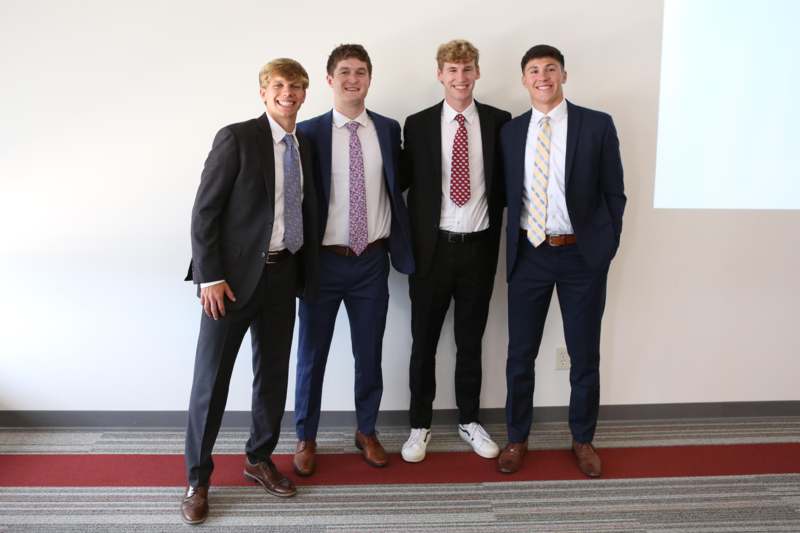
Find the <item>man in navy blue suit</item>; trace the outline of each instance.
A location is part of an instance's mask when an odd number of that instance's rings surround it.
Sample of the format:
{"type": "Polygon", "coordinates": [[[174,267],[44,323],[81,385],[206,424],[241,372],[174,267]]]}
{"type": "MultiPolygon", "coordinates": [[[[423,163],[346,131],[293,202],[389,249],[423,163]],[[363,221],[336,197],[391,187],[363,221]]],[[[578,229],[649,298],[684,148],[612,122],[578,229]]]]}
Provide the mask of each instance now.
{"type": "Polygon", "coordinates": [[[622,168],[617,134],[611,117],[604,113],[577,106],[565,100],[562,86],[567,79],[562,52],[551,46],[538,44],[527,51],[521,60],[522,82],[530,94],[532,109],[506,124],[501,131],[501,139],[508,206],[507,239],[507,264],[509,333],[506,412],[508,443],[498,458],[498,470],[511,474],[522,468],[532,421],[532,404],[535,377],[534,366],[553,289],[558,291],[566,342],[571,362],[569,424],[573,439],[572,446],[580,470],[589,477],[598,477],[602,472],[601,460],[592,444],[599,410],[599,354],[601,323],[605,302],[608,269],[619,245],[625,201],[622,168]]]}
{"type": "Polygon", "coordinates": [[[298,440],[293,468],[300,475],[311,475],[315,469],[316,436],[319,422],[324,373],[339,306],[344,301],[349,320],[355,368],[355,401],[357,420],[355,443],[369,465],[380,467],[387,465],[387,456],[374,431],[383,389],[381,365],[382,345],[388,306],[388,286],[389,260],[400,273],[411,274],[414,269],[407,210],[402,197],[397,170],[400,152],[400,127],[398,122],[367,110],[365,102],[371,79],[372,65],[366,50],[359,44],[343,44],[334,49],[327,61],[327,81],[333,90],[334,110],[298,124],[298,129],[313,141],[321,223],[320,282],[319,299],[301,301],[295,404],[295,421],[298,440]]]}

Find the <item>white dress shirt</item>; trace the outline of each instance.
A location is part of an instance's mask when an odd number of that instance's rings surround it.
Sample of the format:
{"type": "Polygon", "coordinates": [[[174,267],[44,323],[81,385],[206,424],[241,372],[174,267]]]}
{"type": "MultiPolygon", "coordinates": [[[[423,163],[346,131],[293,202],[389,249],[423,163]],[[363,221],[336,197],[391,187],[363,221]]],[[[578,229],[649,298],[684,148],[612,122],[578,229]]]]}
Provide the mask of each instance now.
{"type": "MultiPolygon", "coordinates": [[[[332,136],[331,187],[327,222],[322,244],[349,246],[349,211],[350,197],[349,192],[350,170],[350,132],[346,126],[351,120],[341,113],[333,109],[332,136]]],[[[376,128],[365,110],[353,120],[360,124],[357,134],[361,143],[364,172],[367,210],[368,242],[372,242],[389,236],[391,225],[391,208],[387,188],[384,177],[383,162],[376,128]]]]}
{"type": "MultiPolygon", "coordinates": [[[[267,112],[266,114],[270,125],[273,148],[275,175],[274,213],[273,224],[269,247],[269,251],[273,252],[282,250],[286,248],[284,241],[284,207],[283,184],[284,180],[283,161],[286,146],[282,141],[286,134],[290,134],[294,139],[298,160],[300,162],[299,147],[296,135],[296,128],[291,132],[286,132],[267,112]]],[[[303,171],[301,162],[300,167],[300,182],[301,202],[303,195],[303,171]]],[[[226,280],[217,280],[217,281],[201,283],[201,288],[203,288],[221,283],[226,280]]]]}
{"type": "MultiPolygon", "coordinates": [[[[550,116],[551,136],[549,162],[549,171],[547,191],[548,199],[545,233],[549,235],[573,234],[574,232],[567,209],[565,191],[565,167],[567,136],[568,116],[566,99],[562,99],[560,103],[546,115],[550,116]]],[[[534,173],[533,166],[535,158],[537,137],[541,128],[541,120],[545,114],[532,107],[532,113],[526,141],[525,154],[523,198],[523,210],[521,214],[520,224],[522,229],[528,230],[528,220],[532,207],[531,193],[534,181],[534,173]]]]}
{"type": "Polygon", "coordinates": [[[442,143],[442,199],[440,221],[440,229],[452,232],[465,233],[482,231],[489,227],[488,205],[482,148],[482,139],[478,112],[474,101],[461,113],[465,118],[464,124],[467,131],[470,191],[470,200],[460,207],[454,203],[450,197],[450,189],[453,145],[458,128],[457,113],[445,100],[442,108],[441,121],[442,143]]]}

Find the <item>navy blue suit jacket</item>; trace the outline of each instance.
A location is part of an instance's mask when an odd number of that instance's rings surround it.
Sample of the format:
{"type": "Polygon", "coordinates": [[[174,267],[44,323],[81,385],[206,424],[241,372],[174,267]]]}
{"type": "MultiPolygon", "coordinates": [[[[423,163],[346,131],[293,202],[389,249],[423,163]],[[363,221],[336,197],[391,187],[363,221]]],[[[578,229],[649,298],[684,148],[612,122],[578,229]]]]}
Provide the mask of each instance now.
{"type": "MultiPolygon", "coordinates": [[[[577,239],[577,246],[589,266],[596,268],[608,263],[614,256],[619,245],[623,213],[626,201],[623,183],[623,174],[617,134],[612,119],[608,114],[574,105],[568,101],[568,122],[565,170],[565,181],[567,210],[577,239]]],[[[523,207],[524,166],[525,146],[532,112],[528,111],[504,125],[501,131],[501,139],[508,210],[507,225],[507,278],[510,279],[515,266],[520,236],[520,218],[523,207]]]]}
{"type": "MultiPolygon", "coordinates": [[[[401,273],[410,274],[414,272],[414,262],[411,245],[410,228],[407,209],[402,195],[399,181],[398,166],[401,149],[400,127],[398,122],[368,110],[367,113],[374,124],[377,132],[383,163],[384,175],[391,206],[391,227],[389,239],[389,250],[393,267],[401,273]]],[[[327,221],[331,187],[332,149],[332,136],[333,118],[332,111],[323,114],[298,124],[298,130],[312,141],[313,145],[316,187],[319,198],[318,203],[319,207],[320,235],[324,237],[327,221]]]]}

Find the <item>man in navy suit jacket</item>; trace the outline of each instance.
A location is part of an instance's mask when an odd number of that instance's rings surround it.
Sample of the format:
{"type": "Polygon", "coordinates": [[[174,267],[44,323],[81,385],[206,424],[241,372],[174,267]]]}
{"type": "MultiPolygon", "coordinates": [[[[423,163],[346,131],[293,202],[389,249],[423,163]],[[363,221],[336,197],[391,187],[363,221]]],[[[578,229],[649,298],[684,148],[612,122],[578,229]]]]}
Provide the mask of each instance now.
{"type": "Polygon", "coordinates": [[[507,239],[507,260],[509,333],[506,413],[509,442],[498,459],[498,470],[510,474],[522,467],[532,420],[532,402],[534,387],[534,366],[553,289],[558,291],[566,342],[571,362],[569,424],[573,439],[572,448],[582,472],[592,478],[601,475],[601,461],[592,444],[599,408],[599,354],[601,321],[605,303],[607,271],[619,245],[625,201],[622,167],[616,130],[610,115],[574,105],[564,99],[562,86],[567,79],[562,52],[551,46],[537,45],[528,50],[521,61],[523,83],[530,95],[532,110],[506,123],[501,132],[501,139],[508,206],[507,239]]]}
{"type": "Polygon", "coordinates": [[[334,49],[327,61],[327,80],[334,93],[334,110],[297,125],[299,130],[313,141],[320,210],[322,245],[320,256],[320,290],[318,299],[301,301],[295,405],[295,421],[298,440],[293,468],[299,475],[311,475],[315,468],[316,437],[319,421],[324,373],[339,306],[344,302],[350,323],[351,340],[355,362],[355,400],[357,423],[355,442],[369,464],[380,467],[387,465],[387,456],[374,431],[383,389],[381,365],[383,336],[388,308],[389,256],[397,271],[410,275],[414,267],[407,210],[402,198],[397,167],[400,153],[400,128],[397,122],[366,109],[365,100],[371,80],[372,64],[366,51],[361,45],[345,44],[334,49]]]}

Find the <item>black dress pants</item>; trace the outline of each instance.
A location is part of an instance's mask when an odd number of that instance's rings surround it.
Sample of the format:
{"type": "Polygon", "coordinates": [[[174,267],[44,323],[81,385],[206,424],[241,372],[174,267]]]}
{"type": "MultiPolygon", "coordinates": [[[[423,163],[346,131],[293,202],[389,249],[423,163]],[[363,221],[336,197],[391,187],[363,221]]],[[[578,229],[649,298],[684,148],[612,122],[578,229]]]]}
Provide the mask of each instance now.
{"type": "Polygon", "coordinates": [[[439,237],[431,271],[423,277],[413,275],[409,277],[412,321],[412,350],[410,360],[409,380],[411,397],[410,408],[410,424],[412,428],[430,428],[433,402],[436,391],[435,357],[443,323],[452,299],[454,303],[454,333],[456,349],[455,388],[460,424],[478,421],[482,375],[481,348],[496,271],[497,252],[487,231],[477,239],[466,242],[449,242],[439,237]]]}

